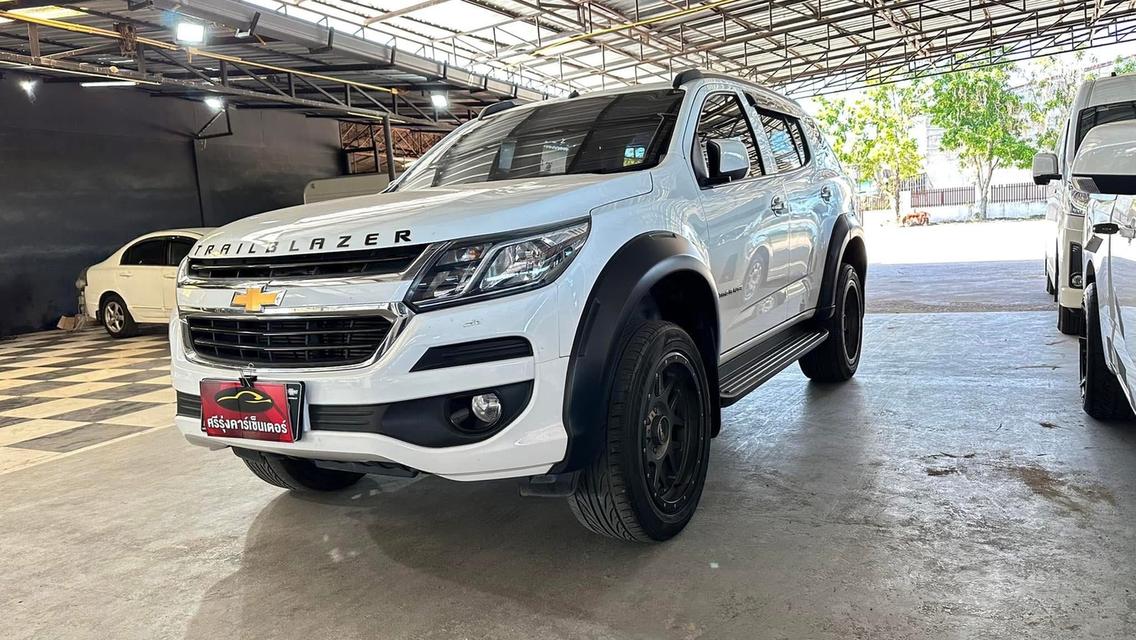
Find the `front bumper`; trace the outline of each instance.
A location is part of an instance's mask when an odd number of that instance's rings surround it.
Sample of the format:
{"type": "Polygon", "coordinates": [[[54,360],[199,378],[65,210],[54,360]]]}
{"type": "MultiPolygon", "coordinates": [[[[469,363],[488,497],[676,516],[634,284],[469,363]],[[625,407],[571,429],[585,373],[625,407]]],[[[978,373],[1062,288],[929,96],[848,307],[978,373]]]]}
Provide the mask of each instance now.
{"type": "MultiPolygon", "coordinates": [[[[295,444],[206,436],[197,417],[179,415],[174,422],[190,442],[211,448],[238,447],[304,458],[358,462],[388,462],[456,480],[480,480],[543,474],[564,456],[568,440],[563,423],[563,398],[569,358],[559,356],[555,285],[516,296],[428,312],[410,317],[376,360],[359,367],[274,369],[257,366],[256,374],[262,380],[304,381],[309,406],[355,407],[399,403],[521,383],[532,384],[527,404],[511,422],[485,440],[453,446],[423,446],[378,433],[313,429],[309,413],[301,437],[295,444]],[[429,348],[507,336],[523,336],[532,343],[532,356],[426,370],[412,370],[429,348]]],[[[198,395],[200,381],[207,378],[236,379],[241,370],[195,359],[187,348],[181,321],[171,323],[172,378],[175,389],[182,394],[198,395]]]]}
{"type": "Polygon", "coordinates": [[[1059,243],[1060,249],[1057,288],[1058,293],[1057,300],[1060,306],[1068,308],[1077,309],[1081,307],[1083,294],[1082,279],[1082,238],[1084,217],[1068,215],[1059,243]]]}

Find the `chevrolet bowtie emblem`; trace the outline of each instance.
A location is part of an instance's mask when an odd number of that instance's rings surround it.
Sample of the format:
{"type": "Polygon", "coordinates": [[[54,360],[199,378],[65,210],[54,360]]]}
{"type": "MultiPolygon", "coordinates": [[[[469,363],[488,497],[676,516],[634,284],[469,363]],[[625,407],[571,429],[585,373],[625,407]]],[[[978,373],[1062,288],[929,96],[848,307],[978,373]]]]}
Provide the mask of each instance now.
{"type": "Polygon", "coordinates": [[[265,292],[262,287],[251,287],[242,293],[238,292],[234,294],[231,302],[231,306],[236,307],[243,307],[246,312],[254,312],[261,311],[264,306],[274,306],[278,305],[285,292],[283,291],[265,292]]]}

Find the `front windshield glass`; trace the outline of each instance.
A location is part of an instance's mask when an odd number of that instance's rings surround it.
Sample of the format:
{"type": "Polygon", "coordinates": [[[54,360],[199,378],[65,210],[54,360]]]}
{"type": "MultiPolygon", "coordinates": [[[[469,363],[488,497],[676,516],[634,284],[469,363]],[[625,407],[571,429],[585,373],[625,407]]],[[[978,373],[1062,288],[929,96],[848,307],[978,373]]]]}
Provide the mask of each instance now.
{"type": "Polygon", "coordinates": [[[1084,138],[1091,129],[1099,125],[1136,119],[1136,101],[1127,101],[1091,107],[1084,110],[1080,113],[1075,144],[1075,151],[1078,150],[1084,138]]]}
{"type": "Polygon", "coordinates": [[[570,174],[605,173],[639,170],[655,166],[662,159],[671,136],[684,92],[668,89],[605,96],[583,97],[529,109],[510,109],[491,116],[456,135],[461,136],[439,154],[413,167],[396,186],[396,190],[415,190],[429,187],[570,174]]]}

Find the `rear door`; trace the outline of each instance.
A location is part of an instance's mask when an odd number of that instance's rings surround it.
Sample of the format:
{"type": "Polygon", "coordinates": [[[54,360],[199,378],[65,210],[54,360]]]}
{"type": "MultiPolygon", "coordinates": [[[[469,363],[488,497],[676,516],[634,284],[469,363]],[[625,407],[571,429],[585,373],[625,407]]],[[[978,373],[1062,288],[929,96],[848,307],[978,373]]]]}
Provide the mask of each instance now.
{"type": "Polygon", "coordinates": [[[163,287],[166,282],[163,276],[168,271],[168,237],[153,237],[141,240],[128,247],[123,254],[116,276],[116,291],[122,296],[135,320],[145,322],[165,321],[163,287]]]}
{"type": "Polygon", "coordinates": [[[196,242],[196,239],[184,236],[172,236],[169,240],[167,249],[168,253],[165,268],[162,273],[163,282],[162,286],[163,304],[163,315],[167,318],[176,306],[176,274],[181,261],[186,257],[196,242]]]}
{"type": "MultiPolygon", "coordinates": [[[[744,109],[742,96],[735,91],[709,91],[702,97],[694,140],[693,161],[706,163],[706,140],[731,138],[743,141],[750,157],[749,173],[745,178],[718,184],[702,181],[700,197],[709,233],[712,270],[717,284],[723,333],[722,348],[727,351],[778,326],[784,319],[783,295],[779,292],[788,283],[789,217],[781,178],[768,175],[754,131],[744,109]]],[[[695,175],[705,175],[705,169],[695,168],[695,175]]]]}
{"type": "Polygon", "coordinates": [[[820,235],[824,220],[839,213],[840,191],[834,183],[835,172],[820,176],[801,122],[798,118],[778,111],[759,108],[758,113],[779,174],[783,176],[786,199],[790,212],[790,243],[787,266],[789,287],[786,291],[786,315],[791,318],[811,310],[809,284],[809,278],[818,263],[816,252],[821,244],[820,235]]]}

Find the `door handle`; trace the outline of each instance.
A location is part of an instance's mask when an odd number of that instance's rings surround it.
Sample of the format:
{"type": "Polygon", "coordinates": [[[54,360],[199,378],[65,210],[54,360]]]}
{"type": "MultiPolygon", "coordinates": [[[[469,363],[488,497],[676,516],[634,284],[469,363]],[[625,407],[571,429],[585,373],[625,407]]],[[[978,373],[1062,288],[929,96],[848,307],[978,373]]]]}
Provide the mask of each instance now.
{"type": "Polygon", "coordinates": [[[1121,227],[1115,223],[1110,222],[1106,223],[1102,223],[1094,224],[1092,228],[1094,233],[1105,235],[1111,235],[1117,233],[1121,227]]]}
{"type": "Polygon", "coordinates": [[[823,186],[820,192],[820,198],[826,202],[832,201],[833,194],[831,188],[828,186],[823,186]]]}
{"type": "Polygon", "coordinates": [[[786,208],[784,199],[779,196],[775,196],[771,199],[770,206],[770,210],[774,213],[779,215],[784,213],[786,208]]]}
{"type": "Polygon", "coordinates": [[[132,276],[132,274],[128,273],[121,273],[120,272],[119,277],[126,278],[131,278],[132,276]]]}

